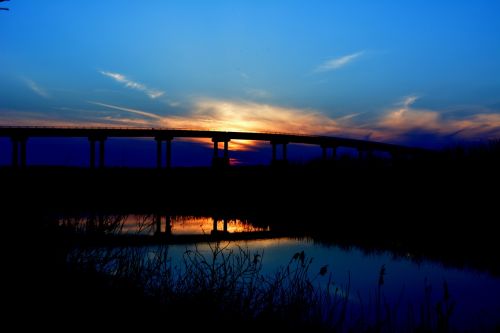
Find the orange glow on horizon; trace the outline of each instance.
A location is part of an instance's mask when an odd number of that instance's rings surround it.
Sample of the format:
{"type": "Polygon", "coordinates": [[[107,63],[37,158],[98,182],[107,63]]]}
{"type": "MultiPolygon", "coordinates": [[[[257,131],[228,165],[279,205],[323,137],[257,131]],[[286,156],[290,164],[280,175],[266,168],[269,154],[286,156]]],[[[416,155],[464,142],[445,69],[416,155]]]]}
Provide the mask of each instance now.
{"type": "MultiPolygon", "coordinates": [[[[135,109],[98,102],[89,102],[94,109],[88,110],[60,108],[64,111],[73,111],[82,115],[84,110],[87,118],[82,116],[78,120],[54,119],[44,114],[32,112],[20,112],[0,108],[0,124],[22,126],[73,126],[162,128],[244,132],[298,134],[335,136],[397,143],[406,140],[406,136],[414,131],[425,132],[438,136],[457,136],[463,139],[494,138],[500,136],[500,115],[489,110],[482,110],[472,115],[462,118],[444,118],[440,112],[435,110],[414,108],[413,104],[418,100],[418,96],[408,96],[368,123],[362,123],[356,114],[349,115],[334,119],[312,109],[300,109],[253,102],[210,99],[198,99],[193,102],[189,111],[183,116],[162,115],[135,109]]],[[[229,144],[230,151],[247,151],[256,150],[267,143],[258,141],[232,140],[229,144]]],[[[210,139],[192,138],[178,138],[179,141],[197,142],[207,146],[213,145],[210,139]]]]}

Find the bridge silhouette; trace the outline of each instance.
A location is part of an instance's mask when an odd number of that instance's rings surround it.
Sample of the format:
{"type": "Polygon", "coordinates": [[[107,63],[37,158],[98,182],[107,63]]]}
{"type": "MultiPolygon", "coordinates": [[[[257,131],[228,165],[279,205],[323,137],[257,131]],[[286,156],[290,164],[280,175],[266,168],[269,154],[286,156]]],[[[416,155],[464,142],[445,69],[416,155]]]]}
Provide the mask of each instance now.
{"type": "Polygon", "coordinates": [[[389,153],[395,159],[405,156],[413,156],[428,153],[425,149],[372,141],[328,136],[276,133],[242,132],[155,128],[79,127],[15,126],[0,126],[0,137],[6,137],[11,139],[12,147],[12,168],[26,168],[27,142],[29,138],[88,138],[90,147],[89,168],[96,168],[96,142],[99,146],[98,167],[105,168],[105,143],[108,138],[152,138],[157,142],[156,157],[158,169],[163,168],[162,158],[163,142],[165,142],[165,168],[171,168],[172,162],[171,154],[172,142],[175,138],[200,138],[211,139],[213,143],[213,166],[229,166],[229,141],[234,140],[247,140],[269,142],[272,147],[272,163],[284,163],[288,162],[287,145],[292,143],[299,144],[314,145],[322,147],[322,160],[335,159],[338,147],[357,149],[359,159],[371,157],[374,151],[389,153]],[[219,155],[219,143],[223,143],[223,155],[219,155]],[[277,151],[279,145],[283,150],[279,159],[277,151]],[[332,153],[328,154],[329,149],[332,153]]]}

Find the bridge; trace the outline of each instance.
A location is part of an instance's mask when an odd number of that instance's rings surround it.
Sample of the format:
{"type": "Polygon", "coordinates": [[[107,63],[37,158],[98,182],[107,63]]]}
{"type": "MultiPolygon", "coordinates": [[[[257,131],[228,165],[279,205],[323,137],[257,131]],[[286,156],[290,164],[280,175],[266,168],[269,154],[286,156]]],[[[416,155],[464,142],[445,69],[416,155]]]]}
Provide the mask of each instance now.
{"type": "Polygon", "coordinates": [[[105,168],[105,143],[107,138],[151,138],[157,141],[156,157],[158,170],[163,168],[163,145],[165,141],[165,168],[171,168],[172,161],[171,154],[173,140],[177,138],[201,138],[210,139],[213,143],[213,165],[229,165],[229,141],[234,140],[247,140],[267,142],[272,145],[272,163],[287,163],[287,145],[292,143],[299,144],[314,145],[322,147],[322,160],[335,159],[338,147],[357,149],[360,160],[366,156],[370,157],[376,151],[389,153],[394,159],[404,155],[419,155],[428,152],[424,149],[371,141],[337,137],[278,133],[237,132],[225,131],[153,128],[132,128],[100,127],[96,128],[82,127],[40,127],[0,126],[0,137],[6,137],[11,139],[12,147],[12,168],[25,168],[27,152],[26,145],[29,138],[88,138],[89,144],[89,168],[96,168],[96,142],[99,146],[98,167],[105,168]],[[219,148],[219,143],[223,143],[223,153],[220,157],[219,148]],[[278,145],[282,148],[281,158],[278,158],[278,145]],[[328,154],[329,149],[332,153],[328,154]]]}

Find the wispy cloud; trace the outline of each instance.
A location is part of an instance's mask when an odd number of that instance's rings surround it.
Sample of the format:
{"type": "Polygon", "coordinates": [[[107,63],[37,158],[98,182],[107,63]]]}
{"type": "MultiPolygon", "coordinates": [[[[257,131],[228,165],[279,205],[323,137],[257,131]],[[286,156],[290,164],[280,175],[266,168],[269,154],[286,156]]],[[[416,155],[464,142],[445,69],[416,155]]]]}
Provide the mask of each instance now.
{"type": "Polygon", "coordinates": [[[143,92],[147,95],[152,99],[155,99],[163,95],[166,92],[159,90],[150,88],[143,84],[132,80],[126,77],[125,75],[118,73],[106,71],[100,71],[101,74],[110,78],[120,83],[124,84],[125,87],[143,92]]]}
{"type": "MultiPolygon", "coordinates": [[[[47,114],[0,109],[0,125],[29,125],[122,126],[160,127],[165,128],[252,132],[273,132],[338,136],[414,145],[425,144],[435,146],[451,143],[455,140],[470,140],[496,138],[500,138],[500,112],[496,110],[479,109],[474,113],[465,115],[461,112],[455,115],[451,112],[444,114],[439,110],[414,107],[419,97],[412,95],[405,97],[387,109],[384,113],[367,123],[363,123],[363,117],[358,117],[359,114],[351,114],[334,119],[316,110],[310,109],[286,107],[263,103],[206,98],[192,100],[190,111],[183,115],[175,116],[171,115],[165,116],[142,110],[94,101],[87,102],[100,108],[90,110],[74,109],[75,112],[62,112],[47,114]]],[[[260,143],[250,142],[240,142],[231,140],[231,150],[245,150],[257,148],[260,143]]],[[[210,144],[208,140],[192,139],[195,141],[210,144]]]]}
{"type": "Polygon", "coordinates": [[[325,62],[317,67],[314,72],[326,72],[336,70],[341,68],[345,66],[361,56],[365,53],[365,51],[362,51],[336,58],[330,59],[325,62]]]}
{"type": "Polygon", "coordinates": [[[48,99],[50,98],[50,96],[46,90],[31,79],[24,79],[27,85],[34,93],[43,98],[48,99]]]}
{"type": "MultiPolygon", "coordinates": [[[[448,142],[453,139],[467,140],[500,138],[500,114],[496,113],[480,113],[458,118],[445,118],[439,110],[413,108],[413,104],[418,100],[418,96],[412,95],[404,98],[396,104],[396,107],[388,110],[376,123],[371,126],[375,131],[374,139],[384,141],[393,141],[405,143],[409,143],[414,135],[424,135],[436,142],[448,142]]],[[[416,144],[421,144],[426,142],[413,142],[416,144]]]]}
{"type": "Polygon", "coordinates": [[[164,118],[153,113],[143,111],[130,108],[123,107],[109,104],[91,101],[87,102],[94,105],[95,105],[104,107],[116,110],[123,111],[131,113],[145,117],[157,120],[161,120],[164,118]]]}

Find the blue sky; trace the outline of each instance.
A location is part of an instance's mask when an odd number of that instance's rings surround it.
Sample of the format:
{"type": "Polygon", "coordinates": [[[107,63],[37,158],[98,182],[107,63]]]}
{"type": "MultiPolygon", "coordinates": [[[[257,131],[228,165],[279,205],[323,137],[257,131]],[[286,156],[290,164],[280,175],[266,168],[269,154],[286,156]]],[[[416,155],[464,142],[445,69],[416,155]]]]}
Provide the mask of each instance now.
{"type": "Polygon", "coordinates": [[[439,145],[452,141],[487,139],[500,135],[500,2],[491,0],[436,0],[246,1],[169,1],[151,0],[141,3],[129,1],[66,1],[13,0],[3,3],[11,9],[0,13],[0,124],[70,124],[120,126],[179,127],[265,131],[287,131],[355,137],[425,146],[439,145]]]}

